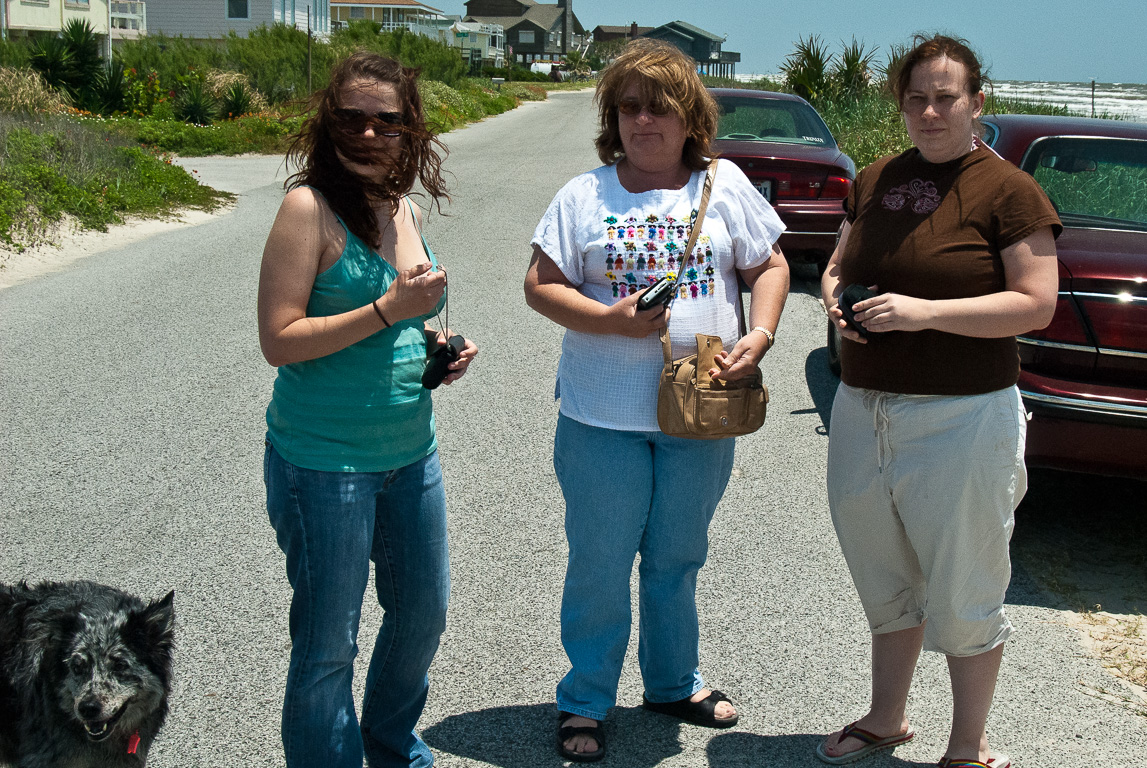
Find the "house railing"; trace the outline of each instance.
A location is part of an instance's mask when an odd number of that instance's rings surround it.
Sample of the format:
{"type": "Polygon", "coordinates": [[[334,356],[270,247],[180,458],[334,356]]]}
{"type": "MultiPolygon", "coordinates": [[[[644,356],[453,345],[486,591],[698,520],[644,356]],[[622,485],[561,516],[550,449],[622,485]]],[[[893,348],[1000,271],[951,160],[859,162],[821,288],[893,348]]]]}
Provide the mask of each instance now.
{"type": "Polygon", "coordinates": [[[134,38],[146,33],[146,3],[142,0],[113,0],[110,4],[110,16],[111,36],[119,38],[134,38]]]}

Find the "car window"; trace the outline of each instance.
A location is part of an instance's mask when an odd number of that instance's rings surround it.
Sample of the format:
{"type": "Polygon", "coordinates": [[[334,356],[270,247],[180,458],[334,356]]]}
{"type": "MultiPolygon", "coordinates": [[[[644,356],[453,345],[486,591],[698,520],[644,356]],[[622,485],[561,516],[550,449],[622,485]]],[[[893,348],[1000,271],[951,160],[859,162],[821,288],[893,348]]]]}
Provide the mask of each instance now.
{"type": "Polygon", "coordinates": [[[718,100],[721,111],[717,133],[717,139],[765,141],[836,147],[835,142],[823,121],[813,108],[801,103],[784,100],[732,97],[723,97],[718,100]]]}
{"type": "Polygon", "coordinates": [[[981,123],[983,130],[982,140],[990,147],[994,147],[999,136],[1000,132],[998,128],[995,124],[987,122],[981,123]]]}
{"type": "Polygon", "coordinates": [[[1053,137],[1033,142],[1023,161],[1023,169],[1034,176],[1056,207],[1065,225],[1147,230],[1147,140],[1077,137],[1053,137]]]}

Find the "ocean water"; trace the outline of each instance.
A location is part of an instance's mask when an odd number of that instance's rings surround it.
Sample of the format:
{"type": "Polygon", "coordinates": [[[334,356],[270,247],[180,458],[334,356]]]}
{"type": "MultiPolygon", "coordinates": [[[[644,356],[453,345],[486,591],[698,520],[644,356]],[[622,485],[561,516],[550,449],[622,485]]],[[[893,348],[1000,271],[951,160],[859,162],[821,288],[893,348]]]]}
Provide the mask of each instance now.
{"type": "Polygon", "coordinates": [[[1060,106],[1065,106],[1073,112],[1088,116],[1102,116],[1106,115],[1134,121],[1147,123],[1147,84],[1096,83],[1093,102],[1091,83],[1073,83],[1026,81],[993,81],[996,96],[1048,103],[1060,106]]]}
{"type": "MultiPolygon", "coordinates": [[[[1043,102],[1066,107],[1076,113],[1091,117],[1093,105],[1091,82],[1079,83],[999,80],[992,83],[997,96],[1043,102]]],[[[1094,116],[1112,116],[1147,124],[1147,84],[1096,83],[1094,95],[1094,116]]],[[[739,74],[736,79],[745,82],[759,79],[762,75],[750,74],[739,74]]],[[[774,81],[780,81],[780,75],[767,75],[774,81]]]]}

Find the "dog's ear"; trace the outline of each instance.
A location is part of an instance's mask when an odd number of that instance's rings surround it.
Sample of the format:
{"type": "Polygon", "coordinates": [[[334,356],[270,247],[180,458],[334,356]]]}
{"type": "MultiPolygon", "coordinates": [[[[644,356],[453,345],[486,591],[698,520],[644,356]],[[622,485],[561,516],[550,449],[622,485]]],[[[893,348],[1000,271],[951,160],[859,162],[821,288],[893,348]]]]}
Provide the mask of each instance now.
{"type": "Polygon", "coordinates": [[[174,640],[174,611],[173,607],[174,591],[170,591],[163,599],[149,603],[145,608],[131,613],[124,627],[124,635],[128,642],[148,660],[154,671],[165,677],[170,673],[174,640]]]}

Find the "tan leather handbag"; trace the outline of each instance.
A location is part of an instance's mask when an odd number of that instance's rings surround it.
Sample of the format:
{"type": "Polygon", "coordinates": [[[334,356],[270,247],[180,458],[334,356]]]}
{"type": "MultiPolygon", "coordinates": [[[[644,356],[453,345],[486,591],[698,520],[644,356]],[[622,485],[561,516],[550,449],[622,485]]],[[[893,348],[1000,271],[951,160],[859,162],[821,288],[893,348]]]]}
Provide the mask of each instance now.
{"type": "MultiPolygon", "coordinates": [[[[715,366],[714,357],[723,347],[720,336],[696,334],[698,353],[674,361],[667,327],[660,331],[664,357],[664,366],[658,392],[657,416],[660,430],[667,435],[695,439],[718,439],[749,434],[760,428],[765,420],[768,396],[759,367],[749,374],[734,381],[712,380],[708,372],[715,366]]],[[[703,222],[718,162],[714,158],[708,170],[696,221],[684,254],[692,253],[703,222]]],[[[746,335],[743,306],[739,319],[741,336],[746,335]]]]}

